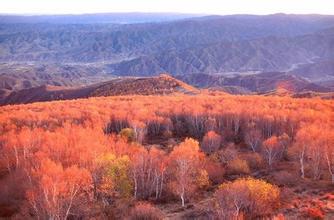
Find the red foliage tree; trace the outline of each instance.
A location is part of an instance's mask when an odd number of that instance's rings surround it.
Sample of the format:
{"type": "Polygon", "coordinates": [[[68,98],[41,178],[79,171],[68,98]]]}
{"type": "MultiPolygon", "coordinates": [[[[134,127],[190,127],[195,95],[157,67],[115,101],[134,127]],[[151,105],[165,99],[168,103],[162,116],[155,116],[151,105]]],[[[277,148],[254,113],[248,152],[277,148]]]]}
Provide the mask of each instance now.
{"type": "Polygon", "coordinates": [[[134,185],[134,197],[136,198],[147,199],[154,194],[155,198],[156,199],[160,198],[162,193],[164,182],[165,184],[166,161],[166,157],[164,152],[155,148],[153,148],[148,151],[143,146],[134,151],[131,157],[131,168],[132,166],[131,172],[133,177],[134,185]]]}
{"type": "Polygon", "coordinates": [[[46,218],[51,219],[66,219],[71,215],[76,215],[72,211],[73,209],[78,207],[79,204],[84,204],[85,200],[89,199],[89,194],[92,184],[90,173],[85,169],[79,168],[76,166],[69,167],[64,169],[62,165],[54,162],[48,159],[43,159],[38,169],[34,170],[32,174],[33,180],[32,188],[27,193],[27,198],[31,205],[37,217],[44,219],[46,218]]]}
{"type": "Polygon", "coordinates": [[[217,151],[220,147],[222,141],[222,137],[213,131],[208,131],[210,132],[207,132],[202,141],[201,145],[201,149],[206,153],[212,153],[217,151]]]}
{"type": "Polygon", "coordinates": [[[277,161],[279,161],[282,157],[284,149],[284,147],[280,142],[280,141],[279,137],[275,136],[272,136],[264,141],[262,145],[263,147],[263,153],[270,168],[272,168],[273,164],[277,161]]]}
{"type": "Polygon", "coordinates": [[[170,186],[171,190],[180,197],[183,206],[185,205],[185,201],[188,196],[190,196],[190,193],[202,184],[206,184],[207,180],[207,176],[201,172],[201,162],[204,158],[204,154],[199,151],[199,146],[198,142],[194,140],[189,138],[174,148],[170,155],[169,160],[169,167],[171,175],[171,179],[170,186]]]}
{"type": "Polygon", "coordinates": [[[262,136],[261,132],[257,129],[253,128],[254,129],[247,130],[245,136],[245,141],[251,148],[253,152],[257,152],[261,144],[262,140],[262,136]]]}

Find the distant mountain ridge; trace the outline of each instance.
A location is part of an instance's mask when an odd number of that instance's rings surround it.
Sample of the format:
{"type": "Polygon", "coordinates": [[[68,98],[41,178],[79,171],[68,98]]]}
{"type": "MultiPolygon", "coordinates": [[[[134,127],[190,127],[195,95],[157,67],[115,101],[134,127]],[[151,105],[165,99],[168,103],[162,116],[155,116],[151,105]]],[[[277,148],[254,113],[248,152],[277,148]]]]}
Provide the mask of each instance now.
{"type": "Polygon", "coordinates": [[[160,22],[172,21],[176,20],[201,16],[204,16],[200,14],[172,13],[148,13],[132,12],[127,13],[101,13],[79,14],[47,15],[10,15],[0,14],[0,23],[16,24],[19,23],[28,23],[32,24],[37,23],[60,24],[90,24],[105,23],[126,24],[137,23],[160,22]]]}
{"type": "Polygon", "coordinates": [[[248,15],[190,17],[193,15],[153,14],[134,14],[110,14],[54,17],[22,17],[0,16],[0,98],[8,96],[11,92],[44,85],[61,86],[85,86],[110,80],[116,77],[149,77],[158,75],[162,72],[167,72],[192,85],[208,88],[213,87],[227,90],[233,93],[266,92],[276,88],[277,83],[285,81],[295,90],[304,92],[308,90],[320,92],[333,91],[334,87],[334,16],[316,15],[296,15],[278,14],[262,16],[248,15]],[[116,19],[120,16],[130,22],[125,22],[116,19]]]}
{"type": "Polygon", "coordinates": [[[124,25],[116,24],[21,24],[13,25],[0,22],[0,61],[7,62],[11,61],[28,62],[65,62],[84,63],[103,62],[110,65],[110,71],[117,75],[133,75],[142,74],[153,75],[165,71],[175,74],[208,73],[251,70],[268,71],[281,71],[290,67],[296,63],[304,63],[317,57],[326,59],[334,57],[333,47],[334,31],[334,16],[323,16],[283,15],[256,16],[247,15],[227,16],[213,16],[159,23],[129,24],[124,25]]]}

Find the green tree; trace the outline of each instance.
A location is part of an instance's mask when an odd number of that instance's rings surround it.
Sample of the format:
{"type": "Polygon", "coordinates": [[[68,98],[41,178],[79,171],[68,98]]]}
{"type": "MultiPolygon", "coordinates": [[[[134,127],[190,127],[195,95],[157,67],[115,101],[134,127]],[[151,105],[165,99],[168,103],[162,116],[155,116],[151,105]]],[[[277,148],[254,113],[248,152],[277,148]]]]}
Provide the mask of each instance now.
{"type": "Polygon", "coordinates": [[[136,136],[135,131],[131,128],[126,128],[122,129],[119,133],[119,135],[125,139],[129,142],[132,142],[136,140],[136,136]]]}
{"type": "Polygon", "coordinates": [[[118,157],[112,154],[108,154],[102,158],[102,162],[104,165],[104,169],[105,171],[103,177],[102,190],[106,193],[111,194],[115,193],[123,197],[130,197],[132,192],[133,185],[129,174],[130,166],[130,160],[128,156],[124,156],[118,157]]]}

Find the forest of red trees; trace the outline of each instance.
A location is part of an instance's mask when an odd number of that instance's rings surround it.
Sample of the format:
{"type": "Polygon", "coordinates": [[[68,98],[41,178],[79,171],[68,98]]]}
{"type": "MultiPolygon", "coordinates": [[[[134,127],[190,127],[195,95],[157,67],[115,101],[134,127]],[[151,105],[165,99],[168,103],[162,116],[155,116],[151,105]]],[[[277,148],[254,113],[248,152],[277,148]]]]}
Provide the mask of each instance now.
{"type": "MultiPolygon", "coordinates": [[[[296,99],[285,97],[241,96],[211,94],[191,96],[184,95],[166,96],[129,96],[94,98],[68,101],[60,101],[0,107],[0,214],[18,219],[59,219],[118,218],[125,215],[130,219],[161,219],[167,214],[161,207],[172,202],[184,210],[193,201],[199,201],[209,197],[209,204],[201,214],[208,218],[229,219],[245,219],[267,216],[285,217],[280,210],[285,206],[284,193],[292,178],[296,181],[310,181],[314,183],[321,181],[333,187],[334,181],[334,100],[308,99],[296,99]]],[[[301,214],[321,217],[327,213],[325,209],[314,205],[301,214]]]]}

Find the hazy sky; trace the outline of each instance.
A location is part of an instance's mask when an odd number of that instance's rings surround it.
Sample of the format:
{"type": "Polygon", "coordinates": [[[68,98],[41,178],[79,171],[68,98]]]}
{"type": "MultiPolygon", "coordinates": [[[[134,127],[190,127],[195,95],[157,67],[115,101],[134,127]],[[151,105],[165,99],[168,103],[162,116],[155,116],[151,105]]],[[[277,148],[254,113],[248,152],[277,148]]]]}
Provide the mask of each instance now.
{"type": "Polygon", "coordinates": [[[325,14],[330,14],[334,15],[334,0],[0,0],[0,13],[12,13],[19,14],[23,13],[30,14],[76,14],[87,13],[110,12],[174,12],[193,13],[216,14],[240,14],[244,13],[251,14],[269,14],[281,12],[285,13],[306,14],[310,13],[325,14]]]}

